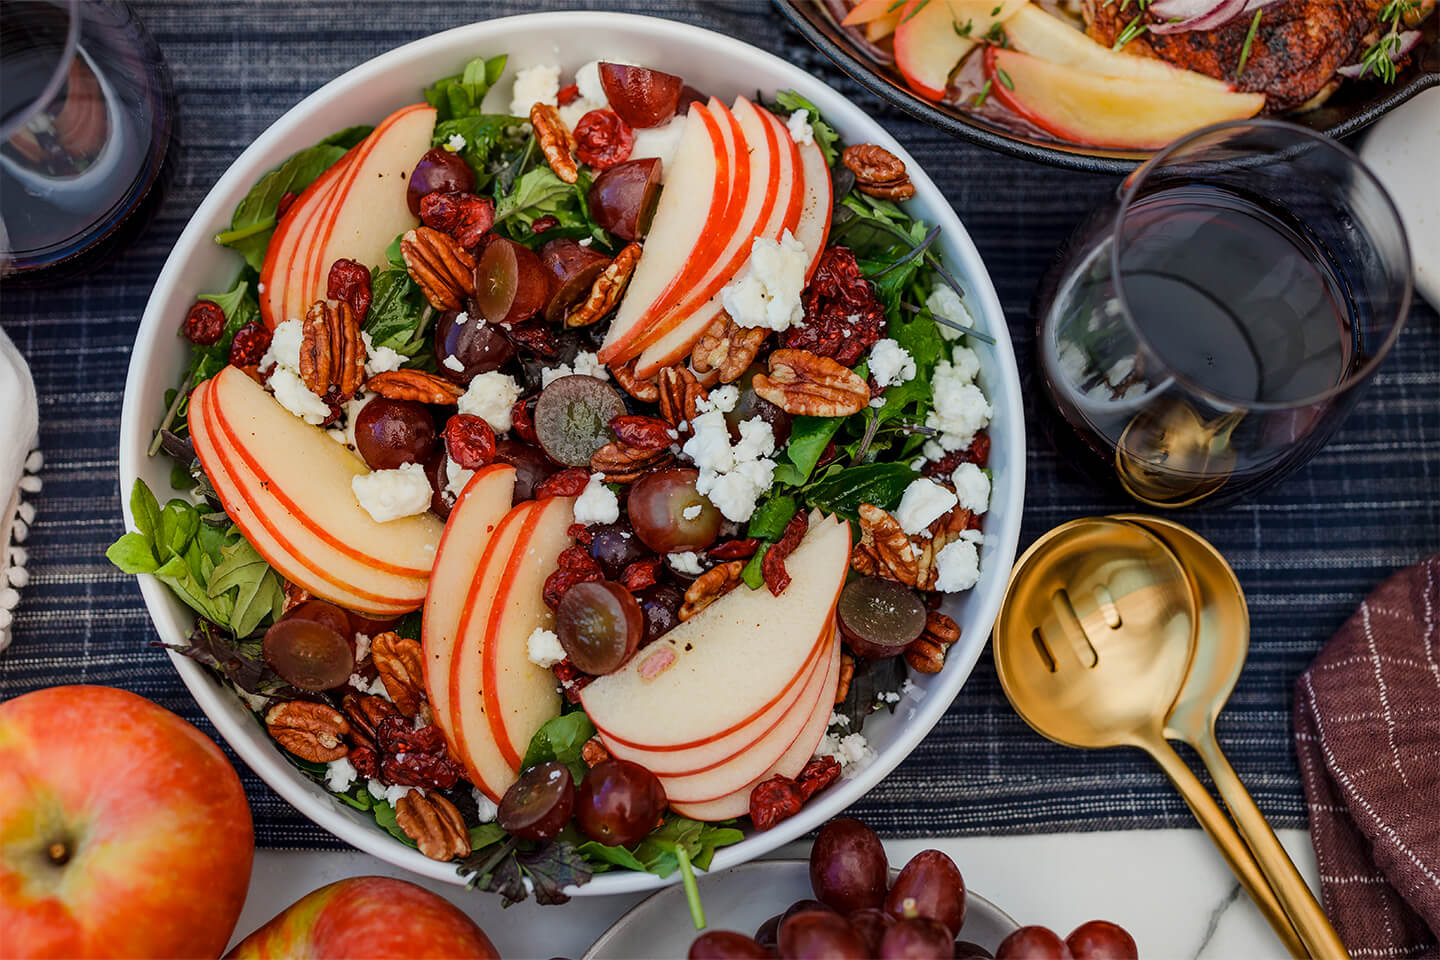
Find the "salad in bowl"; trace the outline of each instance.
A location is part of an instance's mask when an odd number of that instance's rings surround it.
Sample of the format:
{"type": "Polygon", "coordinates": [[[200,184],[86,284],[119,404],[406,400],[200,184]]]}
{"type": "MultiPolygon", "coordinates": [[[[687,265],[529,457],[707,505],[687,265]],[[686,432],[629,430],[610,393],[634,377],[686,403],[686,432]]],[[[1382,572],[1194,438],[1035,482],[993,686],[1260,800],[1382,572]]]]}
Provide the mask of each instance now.
{"type": "Polygon", "coordinates": [[[1014,360],[977,326],[936,228],[906,207],[917,188],[904,160],[881,142],[846,142],[812,100],[790,88],[720,99],[684,77],[622,58],[588,60],[571,71],[537,59],[517,68],[498,47],[415,92],[422,99],[293,152],[254,181],[213,241],[245,259],[229,288],[201,295],[163,320],[188,347],[187,366],[149,407],[164,413],[145,429],[149,456],[170,458],[168,494],[133,473],[129,531],[108,553],[118,566],[174,593],[189,633],[163,637],[175,656],[206,667],[249,724],[247,761],[263,741],[335,808],[373,822],[365,847],[413,866],[416,857],[509,900],[553,902],[621,875],[686,878],[748,844],[754,856],[853,798],[904,755],[894,716],[915,717],[937,674],[968,670],[985,636],[962,638],[954,613],[1014,540],[987,543],[992,492],[986,365],[1014,360]],[[885,727],[884,769],[866,735],[885,727]]]}

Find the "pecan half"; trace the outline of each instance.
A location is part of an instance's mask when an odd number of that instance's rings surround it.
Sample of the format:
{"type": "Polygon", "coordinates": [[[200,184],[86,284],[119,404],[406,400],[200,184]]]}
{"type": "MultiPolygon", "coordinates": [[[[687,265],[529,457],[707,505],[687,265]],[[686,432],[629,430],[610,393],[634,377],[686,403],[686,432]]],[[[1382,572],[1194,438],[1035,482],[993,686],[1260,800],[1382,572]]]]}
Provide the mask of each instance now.
{"type": "Polygon", "coordinates": [[[765,328],[745,328],[738,325],[723,309],[706,329],[692,350],[691,366],[698,375],[716,371],[719,383],[729,383],[739,378],[755,359],[768,334],[765,328]]]}
{"type": "Polygon", "coordinates": [[[588,767],[592,767],[600,763],[611,759],[611,755],[598,736],[593,736],[582,745],[581,757],[588,767]]]}
{"type": "Polygon", "coordinates": [[[852,371],[830,358],[820,356],[805,350],[781,349],[769,356],[769,375],[759,374],[754,377],[753,388],[757,395],[777,405],[792,415],[823,417],[847,416],[863,410],[870,400],[870,392],[866,382],[852,371]]]}
{"type": "Polygon", "coordinates": [[[287,579],[282,581],[282,590],[284,597],[282,616],[298,605],[311,599],[311,594],[307,590],[287,579]]]}
{"type": "Polygon", "coordinates": [[[411,369],[403,369],[375,374],[366,381],[365,389],[388,399],[413,401],[428,404],[454,406],[465,392],[463,388],[445,379],[423,371],[411,369]]]}
{"type": "Polygon", "coordinates": [[[583,327],[594,323],[609,313],[618,305],[639,260],[642,247],[637,243],[630,243],[618,253],[612,261],[596,278],[585,300],[568,311],[565,316],[564,325],[568,328],[583,327]]]}
{"type": "Polygon", "coordinates": [[[265,721],[269,733],[284,749],[301,759],[314,763],[327,763],[345,756],[349,748],[341,738],[350,731],[350,725],[343,714],[324,704],[297,700],[276,704],[266,712],[265,721]]]}
{"type": "Polygon", "coordinates": [[[635,373],[638,357],[622,365],[611,367],[611,373],[615,380],[627,394],[640,401],[653,403],[659,399],[659,390],[655,379],[637,379],[635,373]]]}
{"type": "Polygon", "coordinates": [[[408,231],[402,236],[400,248],[410,276],[420,288],[429,303],[437,310],[462,310],[465,298],[475,294],[474,274],[475,260],[453,237],[429,227],[421,226],[408,231]]]}
{"type": "Polygon", "coordinates": [[[556,107],[538,101],[530,109],[529,117],[537,140],[551,168],[562,181],[572,184],[578,181],[578,169],[574,155],[577,145],[574,137],[561,118],[556,107]]]}
{"type": "Polygon", "coordinates": [[[837,705],[842,704],[848,696],[855,670],[855,663],[853,655],[848,652],[842,652],[838,684],[833,703],[837,705]]]}
{"type": "Polygon", "coordinates": [[[394,704],[377,695],[348,693],[342,699],[342,708],[350,724],[352,738],[362,736],[367,740],[373,742],[377,740],[377,732],[384,720],[401,715],[394,704]]]}
{"type": "Polygon", "coordinates": [[[891,200],[903,200],[914,196],[915,191],[904,162],[884,148],[875,144],[857,144],[846,147],[841,160],[856,176],[856,188],[868,195],[891,200]]]}
{"type": "Polygon", "coordinates": [[[349,305],[340,301],[317,300],[308,308],[303,326],[302,341],[299,360],[301,377],[310,391],[318,396],[341,403],[353,398],[364,380],[365,351],[359,319],[349,305]]]}
{"type": "Polygon", "coordinates": [[[590,467],[593,472],[601,473],[605,482],[620,483],[632,483],[648,472],[667,465],[674,460],[674,455],[668,448],[656,449],[643,449],[618,441],[604,445],[592,455],[590,467]]]}
{"type": "Polygon", "coordinates": [[[929,611],[923,633],[907,647],[904,656],[907,666],[919,673],[932,674],[940,672],[943,667],[948,649],[960,636],[960,629],[953,619],[938,611],[929,611]]]}
{"type": "Polygon", "coordinates": [[[413,718],[419,714],[425,702],[424,683],[424,663],[420,644],[415,640],[399,636],[391,630],[376,635],[372,640],[371,656],[380,678],[397,709],[407,717],[413,718]]]}
{"type": "Polygon", "coordinates": [[[691,619],[715,601],[737,587],[741,582],[741,574],[745,565],[743,561],[735,560],[717,565],[699,576],[686,590],[683,603],[678,614],[679,620],[684,621],[691,619]]]}
{"type": "Polygon", "coordinates": [[[658,400],[661,416],[677,428],[682,423],[694,419],[698,413],[698,401],[706,397],[707,393],[692,372],[683,365],[675,365],[660,370],[657,376],[658,400]]]}
{"type": "Polygon", "coordinates": [[[921,581],[918,557],[910,540],[897,520],[885,510],[870,504],[862,504],[858,510],[861,533],[861,538],[852,553],[851,566],[862,574],[881,577],[924,589],[928,589],[921,581]]]}
{"type": "Polygon", "coordinates": [[[609,424],[610,429],[621,443],[645,450],[666,449],[678,441],[678,433],[667,421],[658,418],[639,415],[622,414],[612,418],[609,424]]]}
{"type": "Polygon", "coordinates": [[[396,821],[405,834],[415,841],[421,853],[431,859],[444,862],[468,856],[471,851],[468,833],[461,815],[455,806],[443,796],[434,792],[422,794],[417,790],[411,790],[398,800],[395,806],[396,821]]]}

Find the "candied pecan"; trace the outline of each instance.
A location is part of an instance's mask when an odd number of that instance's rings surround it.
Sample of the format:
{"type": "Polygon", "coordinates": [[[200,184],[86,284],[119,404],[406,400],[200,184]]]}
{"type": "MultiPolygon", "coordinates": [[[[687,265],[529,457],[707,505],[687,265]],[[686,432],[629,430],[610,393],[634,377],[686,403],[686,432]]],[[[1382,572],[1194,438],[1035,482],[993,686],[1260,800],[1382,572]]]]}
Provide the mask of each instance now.
{"type": "Polygon", "coordinates": [[[749,812],[756,831],[765,831],[800,811],[805,801],[801,787],[795,780],[778,775],[760,783],[753,788],[749,801],[749,812]]]}
{"type": "Polygon", "coordinates": [[[417,369],[402,369],[377,373],[364,382],[365,389],[388,399],[405,400],[434,405],[455,405],[466,390],[441,377],[417,369]]]}
{"type": "Polygon", "coordinates": [[[670,464],[675,458],[669,449],[642,449],[617,441],[604,445],[591,456],[590,470],[601,474],[605,482],[620,483],[631,483],[647,473],[670,464]]]}
{"type": "Polygon", "coordinates": [[[972,463],[983,468],[988,462],[990,450],[990,440],[987,429],[977,432],[970,445],[966,448],[947,453],[941,459],[927,462],[920,470],[923,475],[936,479],[948,480],[955,470],[963,463],[972,463]]]}
{"type": "Polygon", "coordinates": [[[547,214],[536,219],[531,223],[530,227],[532,234],[540,234],[559,225],[559,220],[555,216],[547,214]]]}
{"type": "Polygon", "coordinates": [[[355,396],[364,381],[365,349],[359,320],[349,304],[343,301],[316,300],[308,309],[304,321],[300,354],[300,375],[311,392],[336,404],[342,404],[355,396]]]}
{"type": "Polygon", "coordinates": [[[235,332],[228,354],[229,364],[238,367],[252,367],[258,364],[268,350],[271,342],[272,334],[264,324],[252,321],[243,325],[235,332]]]}
{"type": "Polygon", "coordinates": [[[447,456],[463,469],[476,470],[494,461],[497,445],[494,429],[482,418],[474,415],[457,413],[451,416],[446,423],[443,436],[447,456]]]}
{"type": "Polygon", "coordinates": [[[537,500],[552,497],[578,497],[589,483],[590,472],[582,467],[570,467],[558,471],[535,485],[533,498],[537,500]]]}
{"type": "Polygon", "coordinates": [[[598,109],[587,112],[577,123],[574,130],[575,152],[577,159],[594,169],[605,170],[626,160],[632,151],[635,137],[633,131],[613,110],[598,109]]]}
{"type": "Polygon", "coordinates": [[[548,576],[542,589],[542,598],[551,610],[558,609],[559,601],[569,589],[579,583],[605,580],[603,571],[584,546],[572,545],[561,552],[557,559],[557,569],[548,576]]]}
{"type": "Polygon", "coordinates": [[[443,752],[401,752],[384,756],[381,761],[379,779],[385,783],[446,790],[453,788],[463,775],[463,769],[458,763],[443,752]]]}
{"type": "Polygon", "coordinates": [[[634,376],[638,358],[619,366],[611,367],[612,376],[625,392],[634,398],[643,402],[656,402],[659,397],[659,389],[654,379],[639,380],[634,376]]]}
{"type": "Polygon", "coordinates": [[[422,854],[431,859],[444,862],[468,856],[471,852],[468,831],[459,812],[451,802],[437,793],[422,794],[412,790],[399,799],[395,806],[396,821],[404,833],[414,841],[422,854]]]}
{"type": "Polygon", "coordinates": [[[633,593],[647,588],[654,585],[657,581],[659,572],[663,565],[663,561],[658,556],[631,562],[623,571],[619,579],[619,583],[633,593]]]}
{"type": "Polygon", "coordinates": [[[640,258],[641,246],[637,243],[630,243],[620,251],[595,279],[587,296],[581,303],[567,310],[564,321],[566,328],[575,328],[593,324],[611,312],[619,303],[640,258]]]}
{"type": "Polygon", "coordinates": [[[842,163],[855,174],[857,189],[868,195],[891,200],[904,200],[914,196],[914,187],[909,178],[904,162],[884,148],[875,144],[855,144],[846,148],[842,155],[842,163]]]}
{"type": "Polygon", "coordinates": [[[511,408],[512,430],[518,438],[528,445],[539,446],[538,437],[535,431],[533,410],[539,396],[519,399],[511,408]]]}
{"type": "Polygon", "coordinates": [[[953,619],[938,611],[929,611],[923,633],[907,647],[904,656],[907,665],[918,673],[931,674],[941,672],[949,646],[959,639],[960,629],[953,619]]]}
{"type": "Polygon", "coordinates": [[[398,710],[407,717],[413,718],[419,714],[425,702],[424,659],[420,645],[416,640],[402,637],[392,631],[385,631],[373,637],[371,649],[372,659],[385,689],[398,710]]]}
{"type": "Polygon", "coordinates": [[[796,512],[788,522],[780,539],[769,547],[761,561],[761,568],[764,580],[773,595],[778,597],[791,582],[791,578],[785,566],[785,560],[800,543],[808,529],[808,516],[801,510],[796,512]]]}
{"type": "Polygon", "coordinates": [[[573,155],[576,148],[576,140],[560,117],[556,107],[538,101],[530,109],[529,117],[538,143],[550,167],[563,182],[574,184],[578,179],[578,169],[573,155]]]}
{"type": "Polygon", "coordinates": [[[838,761],[832,756],[813,757],[805,766],[797,778],[801,791],[802,802],[807,801],[815,794],[823,790],[840,778],[841,767],[838,761]]]}
{"type": "Polygon", "coordinates": [[[678,434],[668,422],[659,418],[637,415],[624,414],[614,417],[609,424],[609,428],[620,442],[629,446],[645,450],[666,449],[678,441],[678,434]]]}
{"type": "Polygon", "coordinates": [[[450,235],[466,250],[474,249],[494,224],[494,202],[488,198],[482,198],[472,193],[460,192],[431,192],[422,197],[419,211],[420,219],[424,225],[450,235]]]}
{"type": "Polygon", "coordinates": [[[595,678],[579,670],[567,659],[558,662],[552,667],[552,671],[555,675],[567,702],[574,704],[580,701],[580,692],[595,678]]]}
{"type": "Polygon", "coordinates": [[[660,369],[657,377],[658,401],[662,417],[676,427],[682,423],[694,419],[698,412],[698,401],[707,397],[707,392],[698,382],[694,373],[681,364],[660,369]]]}
{"type": "Polygon", "coordinates": [[[858,510],[861,538],[852,553],[851,566],[861,574],[878,576],[923,589],[930,589],[921,582],[917,553],[898,521],[885,510],[870,504],[862,504],[858,510]]]}
{"type": "Polygon", "coordinates": [[[803,294],[804,324],[790,329],[785,335],[784,346],[831,357],[844,366],[851,367],[884,335],[887,326],[884,312],[870,285],[862,275],[853,252],[844,246],[833,246],[825,249],[803,294]]]}
{"type": "Polygon", "coordinates": [[[756,395],[775,404],[792,415],[823,417],[847,416],[863,410],[870,400],[869,389],[861,378],[835,360],[802,350],[781,349],[769,356],[769,374],[757,374],[751,382],[756,395]]]}
{"type": "Polygon", "coordinates": [[[342,708],[351,726],[352,735],[360,734],[370,741],[377,740],[377,730],[382,721],[392,717],[402,717],[394,704],[379,696],[368,694],[347,693],[342,699],[342,708]]]}
{"type": "Polygon", "coordinates": [[[223,336],[226,320],[223,310],[214,302],[207,300],[197,300],[190,308],[182,325],[182,333],[191,342],[199,346],[211,346],[218,342],[223,336]]]}
{"type": "Polygon", "coordinates": [[[755,554],[759,547],[759,541],[754,538],[732,540],[710,547],[706,552],[710,558],[723,561],[732,560],[747,559],[755,554]]]}
{"type": "Polygon", "coordinates": [[[327,280],[327,298],[347,303],[357,319],[362,324],[367,315],[372,299],[371,276],[369,269],[354,260],[339,258],[331,266],[327,280]]]}
{"type": "Polygon", "coordinates": [[[344,715],[325,704],[298,700],[279,703],[269,708],[265,716],[265,722],[269,733],[284,749],[303,760],[314,763],[326,763],[345,756],[350,748],[341,739],[351,728],[344,715]]]}
{"type": "Polygon", "coordinates": [[[517,346],[530,351],[545,359],[554,358],[559,352],[559,345],[551,328],[540,319],[508,325],[499,325],[503,335],[517,346]]]}
{"type": "Polygon", "coordinates": [[[691,583],[685,594],[684,601],[678,613],[678,619],[683,622],[693,618],[717,599],[739,586],[745,564],[739,560],[732,560],[720,564],[703,573],[691,583]]]}
{"type": "Polygon", "coordinates": [[[582,745],[581,756],[588,768],[611,759],[611,755],[598,736],[593,736],[582,745]]]}
{"type": "Polygon", "coordinates": [[[838,705],[843,703],[848,695],[855,671],[855,663],[853,655],[847,651],[841,653],[839,679],[833,703],[838,705]]]}
{"type": "Polygon", "coordinates": [[[400,248],[409,274],[432,306],[439,311],[464,309],[465,299],[475,294],[474,272],[475,260],[456,240],[446,234],[427,226],[421,226],[405,232],[401,239],[400,248]]]}
{"type": "Polygon", "coordinates": [[[738,325],[723,309],[701,335],[691,353],[691,366],[697,374],[716,373],[718,382],[727,383],[737,380],[754,361],[769,334],[765,328],[745,328],[738,325]]]}

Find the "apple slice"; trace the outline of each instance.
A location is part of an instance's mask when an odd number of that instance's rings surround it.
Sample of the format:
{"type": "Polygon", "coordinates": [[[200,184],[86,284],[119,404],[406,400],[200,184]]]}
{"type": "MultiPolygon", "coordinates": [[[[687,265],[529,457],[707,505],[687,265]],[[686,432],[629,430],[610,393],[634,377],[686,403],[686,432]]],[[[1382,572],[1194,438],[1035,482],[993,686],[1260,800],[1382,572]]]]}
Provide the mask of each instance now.
{"type": "Polygon", "coordinates": [[[191,393],[189,420],[195,450],[226,512],[257,551],[281,574],[314,595],[359,612],[385,618],[399,616],[416,608],[423,599],[424,581],[402,579],[368,569],[359,570],[354,582],[343,581],[330,565],[317,562],[316,557],[340,567],[354,561],[336,553],[328,545],[314,537],[308,527],[267,497],[260,482],[247,474],[234,476],[226,453],[230,443],[214,425],[212,393],[214,380],[202,383],[191,393]],[[271,516],[262,516],[261,509],[273,511],[271,516]]]}
{"type": "Polygon", "coordinates": [[[480,567],[480,562],[496,528],[511,508],[516,471],[510,464],[496,463],[483,467],[475,473],[455,502],[439,543],[423,609],[422,636],[426,688],[435,720],[447,737],[455,753],[460,753],[453,733],[450,703],[450,679],[460,621],[469,589],[480,567]]]}
{"type": "Polygon", "coordinates": [[[908,0],[895,29],[894,46],[896,65],[906,82],[914,92],[927,99],[938,101],[944,99],[953,70],[995,23],[1006,20],[1029,0],[908,0]]]}
{"type": "MultiPolygon", "coordinates": [[[[468,779],[492,800],[498,802],[517,775],[500,748],[486,710],[484,694],[484,637],[489,615],[506,568],[520,538],[527,519],[536,507],[535,501],[525,501],[517,505],[504,516],[494,530],[483,552],[463,601],[449,678],[448,700],[457,756],[466,767],[468,779]]],[[[445,680],[437,676],[437,684],[445,680]]]]}
{"type": "Polygon", "coordinates": [[[714,241],[713,227],[723,215],[729,199],[731,173],[718,122],[707,108],[694,104],[685,116],[685,125],[653,217],[642,254],[598,356],[603,363],[620,363],[629,357],[621,355],[642,331],[650,307],[662,301],[692,259],[703,255],[705,248],[714,241]]]}
{"type": "Polygon", "coordinates": [[[490,608],[482,646],[484,710],[501,753],[517,774],[524,754],[537,729],[560,712],[561,702],[554,673],[529,661],[528,639],[536,628],[554,629],[554,616],[541,595],[545,581],[556,569],[560,553],[574,542],[568,531],[573,522],[573,497],[541,499],[526,520],[519,539],[512,552],[490,608]]]}
{"type": "Polygon", "coordinates": [[[1183,70],[1158,59],[1115,51],[1033,5],[1027,4],[1003,23],[1008,47],[1052,63],[1100,75],[1164,85],[1186,83],[1217,91],[1228,92],[1234,89],[1231,84],[1194,71],[1183,70]]]}
{"type": "Polygon", "coordinates": [[[864,24],[882,18],[893,10],[896,0],[862,0],[855,7],[851,9],[841,21],[841,26],[850,26],[864,24]]]}
{"type": "Polygon", "coordinates": [[[824,664],[813,671],[798,702],[765,736],[728,761],[709,770],[689,775],[659,777],[668,800],[679,803],[699,803],[723,798],[752,783],[780,759],[794,742],[816,709],[829,673],[829,664],[836,654],[832,628],[827,621],[824,664]]]}
{"type": "Polygon", "coordinates": [[[680,815],[706,822],[713,822],[737,818],[748,814],[751,793],[758,784],[774,776],[795,778],[813,756],[828,727],[840,673],[840,647],[837,642],[833,647],[829,669],[823,690],[802,730],[778,761],[753,781],[742,788],[719,799],[694,803],[674,803],[671,808],[680,815]]]}
{"type": "Polygon", "coordinates": [[[284,216],[280,218],[268,244],[259,277],[259,284],[262,289],[257,290],[263,322],[271,329],[288,318],[286,298],[290,268],[303,237],[308,236],[310,226],[333,191],[335,185],[353,160],[360,145],[356,145],[318,177],[294,200],[284,216]]]}
{"type": "Polygon", "coordinates": [[[1139,83],[1133,78],[1098,76],[1075,68],[1052,63],[1015,51],[988,47],[985,52],[986,73],[994,80],[990,92],[1018,115],[1063,140],[1096,146],[1126,149],[1157,149],[1198,128],[1225,121],[1252,117],[1264,107],[1266,96],[1209,89],[1200,85],[1139,83]]]}
{"type": "Polygon", "coordinates": [[[787,564],[794,580],[778,599],[766,590],[735,589],[651,644],[619,670],[592,682],[581,693],[582,704],[602,735],[609,740],[652,750],[679,749],[704,744],[733,732],[760,716],[801,670],[824,623],[829,619],[846,573],[850,551],[850,526],[831,518],[816,520],[787,564]]]}
{"type": "Polygon", "coordinates": [[[895,11],[865,24],[865,31],[866,39],[873,43],[877,43],[884,38],[893,34],[901,19],[901,11],[897,8],[895,11]]]}
{"type": "Polygon", "coordinates": [[[804,185],[802,206],[794,236],[812,255],[806,274],[807,283],[813,275],[826,245],[833,211],[833,189],[828,165],[819,145],[812,141],[799,147],[804,185]]]}

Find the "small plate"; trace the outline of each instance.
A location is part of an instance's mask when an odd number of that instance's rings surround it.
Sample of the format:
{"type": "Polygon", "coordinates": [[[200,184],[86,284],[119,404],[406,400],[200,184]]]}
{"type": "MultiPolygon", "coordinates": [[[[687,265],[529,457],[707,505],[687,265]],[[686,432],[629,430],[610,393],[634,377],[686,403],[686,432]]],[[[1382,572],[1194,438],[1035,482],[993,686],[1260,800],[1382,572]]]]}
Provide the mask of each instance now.
{"type": "MultiPolygon", "coordinates": [[[[808,865],[804,859],[755,861],[699,878],[700,893],[709,929],[726,929],[752,934],[763,922],[799,899],[813,898],[808,865]]],[[[640,902],[603,933],[583,956],[581,960],[629,960],[636,957],[684,957],[698,934],[691,923],[683,886],[673,885],[640,902]]],[[[977,893],[967,889],[965,922],[959,938],[982,946],[993,953],[1003,939],[1020,925],[1009,915],[977,893]]]]}

